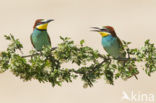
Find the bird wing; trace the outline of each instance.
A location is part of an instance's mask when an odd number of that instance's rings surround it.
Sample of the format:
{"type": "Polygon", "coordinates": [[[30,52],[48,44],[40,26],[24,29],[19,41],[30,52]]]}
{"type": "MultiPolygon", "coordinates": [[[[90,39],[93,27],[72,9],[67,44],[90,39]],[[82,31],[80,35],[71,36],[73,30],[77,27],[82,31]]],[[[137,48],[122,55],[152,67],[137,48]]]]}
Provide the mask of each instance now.
{"type": "Polygon", "coordinates": [[[120,39],[117,37],[117,39],[120,45],[120,50],[121,48],[120,52],[124,58],[126,55],[126,53],[123,47],[123,45],[120,39]]]}
{"type": "Polygon", "coordinates": [[[123,49],[123,45],[120,39],[117,37],[117,39],[122,49],[123,49]]]}
{"type": "Polygon", "coordinates": [[[51,45],[51,41],[49,35],[47,35],[49,43],[50,43],[50,47],[51,45]]]}
{"type": "Polygon", "coordinates": [[[120,39],[119,38],[116,34],[114,30],[112,28],[111,32],[110,32],[113,37],[116,37],[120,45],[121,50],[124,51],[123,45],[120,39]]]}
{"type": "Polygon", "coordinates": [[[33,44],[32,35],[31,33],[30,38],[31,42],[34,48],[35,48],[35,45],[33,44]]]}

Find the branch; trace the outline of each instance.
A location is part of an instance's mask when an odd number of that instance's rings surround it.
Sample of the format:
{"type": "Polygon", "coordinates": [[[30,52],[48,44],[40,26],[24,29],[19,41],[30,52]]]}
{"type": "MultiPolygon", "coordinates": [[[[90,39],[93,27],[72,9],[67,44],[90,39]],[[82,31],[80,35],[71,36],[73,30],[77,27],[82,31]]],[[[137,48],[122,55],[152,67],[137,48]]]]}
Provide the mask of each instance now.
{"type": "MultiPolygon", "coordinates": [[[[22,56],[22,58],[32,57],[38,55],[42,54],[41,53],[37,53],[35,54],[22,56]]],[[[50,50],[53,51],[58,48],[56,47],[54,47],[50,50]]]]}
{"type": "Polygon", "coordinates": [[[84,81],[84,85],[87,86],[93,86],[93,84],[97,79],[105,77],[106,82],[107,80],[110,84],[114,84],[114,79],[122,78],[123,79],[129,78],[137,73],[139,73],[137,68],[136,63],[139,63],[144,64],[145,72],[149,75],[155,71],[156,71],[156,49],[154,45],[149,42],[149,40],[145,41],[145,45],[140,49],[130,49],[128,46],[129,42],[125,42],[123,43],[123,47],[126,52],[128,55],[128,57],[122,58],[112,58],[111,56],[107,55],[100,54],[97,50],[92,49],[91,47],[85,46],[83,45],[84,41],[85,40],[81,40],[79,46],[76,45],[70,38],[66,37],[65,38],[61,37],[62,43],[58,44],[58,46],[53,48],[47,47],[43,48],[43,50],[39,52],[35,51],[34,54],[21,56],[15,51],[20,50],[23,48],[22,44],[21,44],[18,39],[15,39],[13,35],[5,36],[5,38],[11,42],[6,51],[5,51],[0,54],[0,72],[5,72],[6,70],[10,70],[14,75],[18,76],[22,79],[28,81],[26,80],[36,79],[40,82],[50,82],[53,86],[57,85],[62,86],[60,85],[64,82],[72,82],[72,80],[77,78],[79,76],[84,81]],[[73,63],[75,68],[70,69],[68,68],[62,68],[62,65],[68,63],[73,63]],[[119,61],[123,61],[125,65],[120,65],[123,64],[119,61]],[[132,69],[128,70],[130,66],[131,68],[132,69]],[[133,55],[133,58],[129,57],[133,55]],[[31,58],[26,59],[28,58],[27,57],[33,57],[31,58]],[[38,55],[40,56],[35,56],[38,55]]]}

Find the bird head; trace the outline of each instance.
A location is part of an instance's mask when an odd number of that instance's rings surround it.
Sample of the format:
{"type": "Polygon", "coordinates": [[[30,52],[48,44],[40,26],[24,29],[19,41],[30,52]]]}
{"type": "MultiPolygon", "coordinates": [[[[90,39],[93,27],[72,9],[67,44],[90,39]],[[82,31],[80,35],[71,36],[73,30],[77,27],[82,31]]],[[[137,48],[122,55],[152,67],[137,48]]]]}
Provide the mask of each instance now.
{"type": "Polygon", "coordinates": [[[37,19],[35,22],[34,26],[33,27],[34,30],[35,28],[41,30],[46,30],[49,22],[54,21],[53,19],[46,20],[42,19],[37,19]]]}
{"type": "Polygon", "coordinates": [[[92,30],[92,31],[100,33],[102,37],[105,37],[110,35],[115,36],[116,36],[116,34],[113,27],[109,26],[103,26],[102,28],[96,27],[91,27],[95,30],[92,30]]]}

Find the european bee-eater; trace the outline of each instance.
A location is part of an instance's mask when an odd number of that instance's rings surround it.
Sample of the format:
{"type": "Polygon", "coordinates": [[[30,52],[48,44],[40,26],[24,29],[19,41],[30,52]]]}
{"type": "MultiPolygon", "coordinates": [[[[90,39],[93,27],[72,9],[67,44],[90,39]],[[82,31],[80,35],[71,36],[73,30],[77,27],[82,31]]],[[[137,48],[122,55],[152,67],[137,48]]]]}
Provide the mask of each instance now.
{"type": "Polygon", "coordinates": [[[118,38],[113,28],[114,27],[108,26],[104,26],[103,28],[93,27],[95,30],[92,30],[98,32],[101,34],[102,38],[102,44],[106,52],[112,56],[112,57],[116,59],[119,58],[125,58],[125,51],[123,49],[121,40],[118,38]]]}
{"type": "MultiPolygon", "coordinates": [[[[126,53],[123,48],[121,40],[119,39],[115,32],[114,28],[110,26],[104,26],[103,28],[95,27],[91,27],[95,30],[91,30],[94,31],[99,32],[101,34],[102,38],[102,45],[106,52],[114,58],[117,59],[121,59],[126,57],[126,53]]],[[[125,62],[121,61],[119,62],[122,64],[125,62]]],[[[136,75],[134,75],[136,79],[137,79],[136,75]]],[[[131,69],[131,68],[132,67],[128,68],[131,69]]]]}
{"type": "Polygon", "coordinates": [[[35,22],[34,26],[33,27],[33,34],[32,32],[30,39],[31,37],[31,42],[33,46],[37,51],[41,51],[43,47],[43,46],[47,46],[50,45],[51,47],[51,41],[49,36],[47,32],[47,27],[49,22],[54,21],[51,19],[47,20],[41,19],[37,19],[35,22]]]}

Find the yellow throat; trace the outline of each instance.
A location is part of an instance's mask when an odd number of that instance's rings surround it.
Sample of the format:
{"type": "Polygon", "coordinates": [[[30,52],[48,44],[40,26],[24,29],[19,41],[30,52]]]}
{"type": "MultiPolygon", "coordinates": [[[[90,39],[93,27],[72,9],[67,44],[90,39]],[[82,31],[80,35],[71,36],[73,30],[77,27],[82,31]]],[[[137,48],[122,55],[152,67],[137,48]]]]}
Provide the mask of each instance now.
{"type": "Polygon", "coordinates": [[[46,23],[44,24],[38,25],[36,28],[40,30],[46,30],[48,25],[48,23],[46,23]]]}
{"type": "Polygon", "coordinates": [[[99,32],[103,38],[104,37],[110,35],[110,33],[104,32],[99,32]]]}

